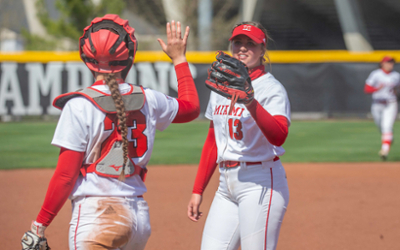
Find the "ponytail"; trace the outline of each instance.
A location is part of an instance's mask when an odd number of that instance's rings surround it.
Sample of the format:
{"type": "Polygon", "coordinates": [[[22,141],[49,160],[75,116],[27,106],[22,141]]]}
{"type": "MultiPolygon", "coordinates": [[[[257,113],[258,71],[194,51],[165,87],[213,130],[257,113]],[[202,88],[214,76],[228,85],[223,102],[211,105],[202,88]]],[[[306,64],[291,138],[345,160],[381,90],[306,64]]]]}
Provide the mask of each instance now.
{"type": "Polygon", "coordinates": [[[114,74],[107,74],[105,81],[111,92],[111,96],[114,102],[116,109],[118,121],[118,129],[120,130],[122,138],[123,154],[123,162],[122,171],[118,179],[121,181],[125,181],[125,169],[129,159],[128,158],[128,143],[127,134],[126,115],[124,103],[121,94],[119,90],[119,85],[116,79],[114,74]]]}

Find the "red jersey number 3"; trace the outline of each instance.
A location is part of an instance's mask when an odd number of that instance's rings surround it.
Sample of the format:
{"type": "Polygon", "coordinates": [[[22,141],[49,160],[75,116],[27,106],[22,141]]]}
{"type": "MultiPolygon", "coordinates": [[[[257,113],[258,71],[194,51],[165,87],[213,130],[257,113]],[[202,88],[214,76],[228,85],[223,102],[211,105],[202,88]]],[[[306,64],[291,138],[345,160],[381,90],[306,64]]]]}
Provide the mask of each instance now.
{"type": "MultiPolygon", "coordinates": [[[[132,158],[142,157],[148,149],[147,140],[147,136],[143,133],[146,128],[146,118],[144,114],[139,111],[133,112],[127,112],[127,117],[126,121],[128,130],[128,144],[129,156],[132,158]]],[[[115,133],[116,128],[114,125],[117,121],[116,115],[107,115],[104,121],[104,129],[109,130],[114,129],[115,133]]],[[[110,139],[111,135],[106,141],[110,139]]]]}

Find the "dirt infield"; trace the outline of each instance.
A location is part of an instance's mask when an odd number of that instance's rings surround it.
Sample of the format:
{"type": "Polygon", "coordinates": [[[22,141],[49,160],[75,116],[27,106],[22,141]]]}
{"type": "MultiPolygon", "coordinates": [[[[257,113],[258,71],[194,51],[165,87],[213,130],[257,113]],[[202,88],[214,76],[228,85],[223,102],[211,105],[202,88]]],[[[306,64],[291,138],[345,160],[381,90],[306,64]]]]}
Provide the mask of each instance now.
{"type": "MultiPolygon", "coordinates": [[[[332,163],[328,164],[284,164],[288,178],[290,193],[290,201],[282,228],[278,246],[278,250],[338,250],[353,250],[400,249],[399,237],[400,233],[400,163],[365,163],[339,164],[332,163]]],[[[183,249],[188,250],[199,249],[205,217],[198,223],[191,222],[186,216],[186,208],[196,172],[196,166],[150,166],[146,182],[149,191],[144,195],[150,207],[152,234],[146,248],[148,250],[176,250],[183,249]]],[[[1,249],[20,249],[20,238],[29,227],[30,221],[36,217],[44,198],[48,183],[54,170],[34,170],[0,171],[0,226],[1,249]]],[[[45,233],[53,250],[68,250],[67,237],[71,206],[68,201],[45,233]]],[[[218,174],[215,174],[205,194],[202,209],[206,216],[214,193],[218,184],[218,174]]]]}

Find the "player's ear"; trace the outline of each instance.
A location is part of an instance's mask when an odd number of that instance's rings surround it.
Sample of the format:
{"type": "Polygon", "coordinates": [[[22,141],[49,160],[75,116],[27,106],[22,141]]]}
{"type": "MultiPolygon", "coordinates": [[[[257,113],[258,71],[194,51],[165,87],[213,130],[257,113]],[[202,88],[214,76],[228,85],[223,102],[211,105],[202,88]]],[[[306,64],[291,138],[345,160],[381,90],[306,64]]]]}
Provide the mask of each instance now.
{"type": "Polygon", "coordinates": [[[261,51],[260,55],[261,65],[264,61],[264,57],[266,52],[266,47],[261,44],[261,51]]]}
{"type": "Polygon", "coordinates": [[[263,58],[266,52],[266,48],[263,44],[259,44],[261,45],[261,52],[260,57],[263,58]]]}

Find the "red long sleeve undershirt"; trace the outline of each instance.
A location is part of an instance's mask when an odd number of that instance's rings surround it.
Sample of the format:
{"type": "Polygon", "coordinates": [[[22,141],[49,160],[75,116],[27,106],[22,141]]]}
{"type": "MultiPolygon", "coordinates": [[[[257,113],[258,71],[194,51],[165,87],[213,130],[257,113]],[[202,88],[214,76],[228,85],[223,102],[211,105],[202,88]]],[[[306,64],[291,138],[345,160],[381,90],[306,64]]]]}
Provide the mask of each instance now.
{"type": "Polygon", "coordinates": [[[203,193],[213,174],[217,165],[216,160],[217,162],[217,147],[215,139],[214,128],[213,121],[211,121],[207,137],[205,142],[203,148],[199,165],[197,173],[193,190],[193,193],[199,194],[201,195],[203,193]]]}
{"type": "Polygon", "coordinates": [[[182,123],[189,122],[195,119],[199,116],[200,112],[200,107],[198,95],[194,81],[190,71],[189,66],[187,62],[176,65],[175,68],[178,84],[178,96],[177,100],[179,104],[179,109],[176,116],[173,121],[173,123],[182,123]]]}
{"type": "Polygon", "coordinates": [[[288,122],[286,117],[279,115],[273,116],[259,104],[257,100],[254,100],[247,108],[260,129],[264,135],[271,144],[275,146],[281,146],[285,141],[287,137],[288,133],[288,122]]]}
{"type": "Polygon", "coordinates": [[[61,148],[56,169],[51,180],[49,184],[44,202],[40,211],[36,219],[37,222],[41,223],[45,226],[48,226],[60,210],[68,198],[72,190],[79,175],[80,169],[81,168],[84,155],[84,152],[80,152],[69,150],[65,148],[61,148]]]}
{"type": "MultiPolygon", "coordinates": [[[[281,146],[286,140],[288,133],[288,122],[286,117],[278,115],[273,116],[266,111],[255,99],[247,108],[255,121],[264,135],[271,144],[277,146],[281,146]]],[[[209,130],[202,152],[193,190],[193,193],[202,195],[214,172],[217,165],[216,161],[217,159],[217,148],[215,140],[213,121],[211,121],[209,130]]]]}
{"type": "Polygon", "coordinates": [[[365,93],[367,94],[371,94],[377,91],[378,89],[371,86],[367,84],[366,83],[364,90],[365,93]]]}

